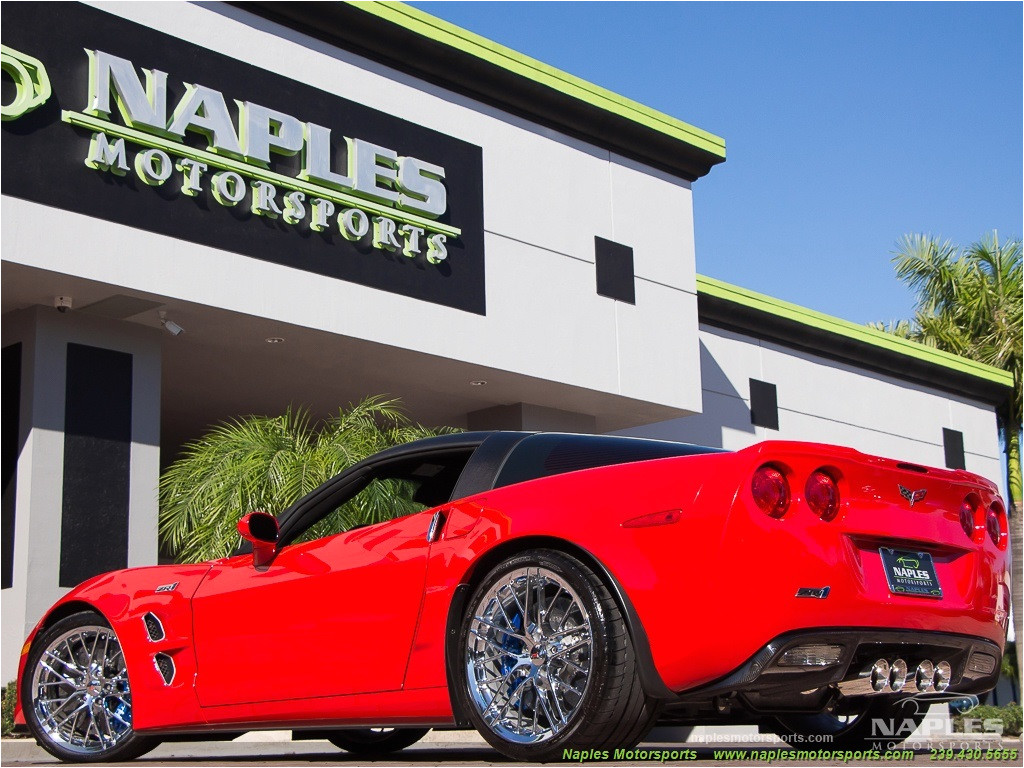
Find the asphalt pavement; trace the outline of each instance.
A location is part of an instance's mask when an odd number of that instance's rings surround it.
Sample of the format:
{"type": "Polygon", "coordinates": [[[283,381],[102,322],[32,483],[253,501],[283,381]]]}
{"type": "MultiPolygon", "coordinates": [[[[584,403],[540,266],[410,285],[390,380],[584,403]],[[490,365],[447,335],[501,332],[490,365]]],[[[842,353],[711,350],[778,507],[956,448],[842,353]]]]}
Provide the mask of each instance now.
{"type": "MultiPolygon", "coordinates": [[[[1021,740],[996,737],[974,738],[953,734],[909,743],[914,749],[886,759],[868,762],[851,755],[832,755],[826,758],[794,762],[795,755],[783,743],[773,739],[704,743],[650,742],[617,759],[567,759],[564,764],[623,766],[628,765],[809,765],[822,766],[906,764],[936,766],[1021,766],[1021,740]]],[[[339,765],[367,765],[366,760],[339,750],[326,741],[293,741],[280,737],[275,740],[255,740],[245,738],[230,742],[197,742],[164,744],[145,756],[124,765],[146,768],[157,766],[285,766],[289,767],[339,765]]],[[[389,759],[372,762],[373,766],[487,766],[516,764],[490,748],[473,732],[437,732],[389,759]]],[[[28,739],[0,742],[0,760],[3,766],[52,766],[58,762],[28,739]]],[[[819,749],[822,745],[808,745],[807,750],[819,749]]]]}

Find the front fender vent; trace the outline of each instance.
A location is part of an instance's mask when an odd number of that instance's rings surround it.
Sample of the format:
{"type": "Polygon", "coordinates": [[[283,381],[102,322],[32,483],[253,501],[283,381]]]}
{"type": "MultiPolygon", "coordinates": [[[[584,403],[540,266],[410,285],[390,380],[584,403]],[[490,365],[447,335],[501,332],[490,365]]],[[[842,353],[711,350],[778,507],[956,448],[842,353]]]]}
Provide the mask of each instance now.
{"type": "Polygon", "coordinates": [[[151,612],[145,614],[143,618],[149,639],[154,642],[165,639],[165,632],[162,624],[157,616],[151,612]]]}
{"type": "Polygon", "coordinates": [[[175,673],[175,666],[173,660],[169,655],[162,653],[157,653],[154,657],[155,665],[166,685],[170,685],[174,679],[175,673]]]}

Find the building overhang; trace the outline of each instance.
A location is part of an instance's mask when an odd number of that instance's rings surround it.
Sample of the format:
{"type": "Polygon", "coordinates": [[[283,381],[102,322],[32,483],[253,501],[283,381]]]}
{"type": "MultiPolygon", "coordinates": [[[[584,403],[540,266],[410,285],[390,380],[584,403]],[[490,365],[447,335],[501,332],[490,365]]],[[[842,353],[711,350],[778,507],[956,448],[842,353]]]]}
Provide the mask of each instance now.
{"type": "Polygon", "coordinates": [[[338,407],[374,394],[400,398],[409,416],[422,424],[466,427],[469,414],[512,403],[530,403],[531,407],[588,416],[594,425],[585,431],[607,432],[691,415],[693,411],[508,370],[481,365],[270,318],[251,315],[172,296],[40,269],[11,261],[6,255],[2,265],[3,287],[2,314],[41,306],[69,324],[79,317],[98,318],[147,329],[161,340],[162,372],[162,411],[161,442],[167,456],[173,456],[182,444],[203,434],[211,425],[249,414],[279,415],[289,406],[307,406],[316,418],[336,415],[338,407]],[[74,306],[67,314],[58,314],[52,307],[54,295],[74,296],[74,306]],[[165,316],[185,331],[174,336],[161,328],[165,316]]]}
{"type": "Polygon", "coordinates": [[[1002,406],[1012,394],[1013,376],[1008,372],[861,325],[827,315],[765,295],[703,276],[697,276],[699,323],[740,333],[881,373],[903,380],[971,398],[995,406],[1002,406]]]}
{"type": "Polygon", "coordinates": [[[707,174],[714,165],[725,161],[725,143],[723,139],[401,3],[247,2],[236,2],[232,5],[407,73],[691,181],[707,174]]]}

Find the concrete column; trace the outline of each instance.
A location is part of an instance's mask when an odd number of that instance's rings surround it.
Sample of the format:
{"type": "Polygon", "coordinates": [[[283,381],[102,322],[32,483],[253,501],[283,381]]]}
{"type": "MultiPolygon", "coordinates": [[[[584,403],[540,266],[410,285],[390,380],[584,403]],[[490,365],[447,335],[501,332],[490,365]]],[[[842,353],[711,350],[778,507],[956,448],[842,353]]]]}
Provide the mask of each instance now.
{"type": "MultiPolygon", "coordinates": [[[[72,586],[61,584],[61,573],[89,572],[95,565],[89,561],[69,562],[70,547],[62,560],[62,521],[71,516],[88,526],[94,516],[98,530],[111,523],[110,511],[95,503],[80,509],[65,501],[65,462],[66,404],[77,402],[68,382],[69,344],[100,362],[113,353],[130,379],[130,403],[111,402],[129,432],[121,466],[108,466],[94,460],[84,478],[73,478],[78,485],[89,484],[100,490],[108,475],[123,487],[127,472],[127,536],[117,528],[123,544],[113,553],[92,550],[97,562],[131,566],[157,563],[157,486],[159,474],[159,447],[161,362],[160,331],[133,324],[39,306],[9,313],[3,317],[3,347],[21,344],[21,369],[16,468],[3,496],[13,495],[13,549],[10,586],[2,590],[2,684],[15,678],[23,639],[49,606],[72,586]]],[[[90,387],[88,371],[78,371],[76,387],[90,387]]],[[[83,414],[103,429],[104,414],[83,414]]],[[[102,388],[93,387],[89,397],[102,399],[105,395],[102,388]]]]}

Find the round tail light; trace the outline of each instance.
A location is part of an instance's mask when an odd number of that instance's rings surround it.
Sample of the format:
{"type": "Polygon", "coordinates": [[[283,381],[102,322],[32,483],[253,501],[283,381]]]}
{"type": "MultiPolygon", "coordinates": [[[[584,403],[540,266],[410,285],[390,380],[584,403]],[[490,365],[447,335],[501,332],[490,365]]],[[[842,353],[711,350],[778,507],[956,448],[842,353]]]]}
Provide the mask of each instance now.
{"type": "Polygon", "coordinates": [[[788,509],[790,502],[790,490],[788,481],[783,473],[778,469],[770,465],[763,465],[754,472],[751,484],[751,491],[756,504],[764,513],[774,518],[778,518],[784,515],[788,509]]]}
{"type": "Polygon", "coordinates": [[[976,533],[976,524],[975,520],[977,512],[976,506],[972,501],[971,497],[967,497],[962,503],[959,514],[960,523],[965,533],[969,539],[974,540],[976,533]]]}
{"type": "Polygon", "coordinates": [[[998,502],[994,502],[989,509],[986,516],[986,528],[989,536],[995,545],[1000,546],[1006,529],[1005,514],[1001,506],[998,502]]]}
{"type": "Polygon", "coordinates": [[[824,521],[832,520],[838,512],[840,499],[838,486],[834,478],[824,470],[816,470],[809,477],[805,487],[805,498],[812,511],[824,521]]]}

